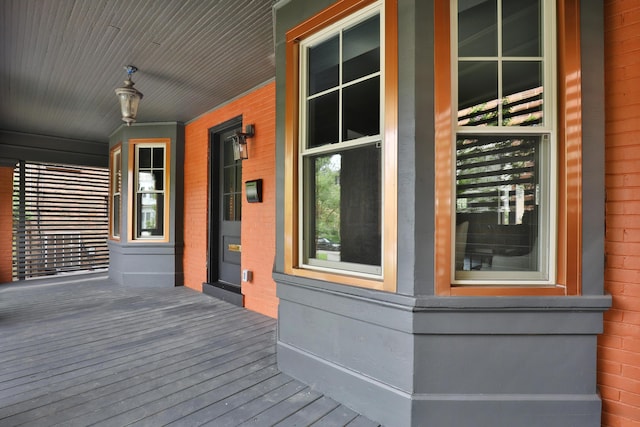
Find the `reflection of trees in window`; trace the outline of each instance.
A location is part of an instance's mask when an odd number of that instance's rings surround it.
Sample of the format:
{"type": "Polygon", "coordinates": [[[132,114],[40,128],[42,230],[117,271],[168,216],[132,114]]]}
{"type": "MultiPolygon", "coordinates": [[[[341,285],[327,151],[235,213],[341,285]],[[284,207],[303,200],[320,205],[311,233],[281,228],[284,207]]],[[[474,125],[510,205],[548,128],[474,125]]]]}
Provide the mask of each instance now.
{"type": "Polygon", "coordinates": [[[340,172],[341,156],[338,154],[328,156],[320,156],[315,159],[316,179],[315,178],[316,201],[315,205],[316,211],[316,239],[324,237],[334,243],[340,243],[340,172]]]}
{"type": "Polygon", "coordinates": [[[496,212],[499,224],[516,224],[521,223],[524,212],[534,210],[538,179],[536,171],[536,159],[540,136],[475,136],[467,135],[458,139],[456,154],[456,179],[457,213],[468,213],[496,212]]]}
{"type": "MultiPolygon", "coordinates": [[[[535,126],[541,124],[543,117],[543,87],[538,87],[502,97],[500,112],[502,116],[501,122],[501,126],[535,126]]],[[[458,111],[458,126],[496,126],[498,123],[498,100],[493,100],[462,109],[458,111]]]]}

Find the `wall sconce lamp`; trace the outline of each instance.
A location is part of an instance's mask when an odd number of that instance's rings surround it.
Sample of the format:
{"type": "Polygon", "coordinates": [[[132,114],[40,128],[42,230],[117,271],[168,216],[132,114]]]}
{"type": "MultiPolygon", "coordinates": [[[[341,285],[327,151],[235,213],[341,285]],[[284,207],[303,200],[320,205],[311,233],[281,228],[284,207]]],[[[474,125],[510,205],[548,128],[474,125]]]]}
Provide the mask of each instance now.
{"type": "Polygon", "coordinates": [[[136,121],[137,110],[139,102],[142,98],[143,94],[133,87],[134,83],[131,79],[131,75],[138,70],[135,66],[128,65],[124,67],[127,72],[128,78],[124,82],[124,87],[120,87],[114,90],[119,99],[121,108],[122,119],[129,126],[136,121]]]}
{"type": "Polygon", "coordinates": [[[248,150],[246,138],[253,138],[255,132],[255,128],[253,124],[245,126],[245,132],[238,132],[232,136],[233,149],[234,155],[234,160],[243,160],[248,159],[248,150]]]}

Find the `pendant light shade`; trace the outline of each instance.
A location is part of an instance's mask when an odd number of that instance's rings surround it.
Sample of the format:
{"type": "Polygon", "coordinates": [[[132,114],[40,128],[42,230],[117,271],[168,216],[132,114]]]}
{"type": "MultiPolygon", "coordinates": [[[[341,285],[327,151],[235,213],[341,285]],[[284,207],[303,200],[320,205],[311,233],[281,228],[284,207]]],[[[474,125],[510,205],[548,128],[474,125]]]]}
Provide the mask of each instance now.
{"type": "Polygon", "coordinates": [[[131,79],[131,75],[137,71],[136,66],[127,66],[125,67],[128,77],[124,82],[124,86],[114,89],[119,100],[121,108],[122,119],[129,126],[136,121],[136,117],[139,103],[143,96],[143,94],[133,87],[134,83],[131,79]]]}

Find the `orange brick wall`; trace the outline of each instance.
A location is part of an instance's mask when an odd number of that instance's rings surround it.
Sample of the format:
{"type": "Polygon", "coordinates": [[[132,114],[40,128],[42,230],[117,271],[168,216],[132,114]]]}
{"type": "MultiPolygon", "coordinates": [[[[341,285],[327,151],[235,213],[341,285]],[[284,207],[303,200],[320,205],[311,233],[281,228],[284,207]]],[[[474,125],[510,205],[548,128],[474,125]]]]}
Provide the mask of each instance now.
{"type": "Polygon", "coordinates": [[[604,333],[599,339],[598,382],[603,401],[602,425],[614,427],[640,426],[640,2],[628,0],[605,0],[606,129],[606,254],[605,289],[614,296],[612,309],[605,313],[604,333]]]}
{"type": "Polygon", "coordinates": [[[13,167],[0,167],[0,283],[12,282],[12,212],[13,178],[13,167]]]}
{"type": "Polygon", "coordinates": [[[244,181],[263,178],[263,203],[247,203],[243,192],[242,221],[242,269],[253,270],[253,279],[251,283],[242,282],[242,290],[247,308],[276,318],[278,302],[275,293],[275,283],[271,277],[275,251],[275,83],[272,82],[189,123],[185,129],[184,218],[184,238],[185,242],[183,262],[185,286],[199,290],[206,279],[207,233],[208,159],[209,129],[239,115],[243,115],[243,124],[255,124],[255,136],[248,140],[249,158],[243,162],[242,176],[244,181]]]}

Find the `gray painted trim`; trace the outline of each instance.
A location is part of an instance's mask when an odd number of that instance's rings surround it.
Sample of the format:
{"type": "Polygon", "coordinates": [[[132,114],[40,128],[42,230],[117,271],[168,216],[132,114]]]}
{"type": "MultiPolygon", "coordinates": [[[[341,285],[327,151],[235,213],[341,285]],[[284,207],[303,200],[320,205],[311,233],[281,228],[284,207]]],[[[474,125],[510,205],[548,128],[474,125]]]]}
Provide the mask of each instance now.
{"type": "MultiPolygon", "coordinates": [[[[279,279],[279,274],[275,279],[277,283],[277,295],[281,302],[285,301],[364,322],[381,327],[414,334],[597,334],[602,332],[602,313],[609,308],[611,301],[610,296],[594,297],[550,297],[510,298],[434,297],[420,302],[430,304],[418,306],[417,300],[405,299],[405,304],[397,302],[329,290],[323,287],[286,283],[279,279]]],[[[380,297],[390,295],[383,292],[378,292],[380,297]]]]}
{"type": "Polygon", "coordinates": [[[582,123],[583,140],[582,161],[583,198],[582,251],[583,259],[582,270],[582,290],[585,295],[602,295],[604,283],[605,253],[604,255],[605,217],[605,116],[604,69],[604,10],[602,0],[581,0],[581,27],[588,30],[581,31],[581,41],[582,123]]]}
{"type": "Polygon", "coordinates": [[[420,309],[441,310],[457,309],[462,310],[494,310],[498,309],[518,311],[536,309],[542,311],[565,310],[570,309],[600,311],[606,310],[611,306],[612,300],[611,295],[566,296],[516,297],[457,297],[425,296],[415,297],[332,283],[274,272],[272,276],[277,283],[284,286],[288,285],[322,292],[356,300],[366,300],[381,305],[391,305],[404,306],[406,310],[415,311],[420,309]]]}
{"type": "Polygon", "coordinates": [[[340,402],[348,402],[349,406],[355,409],[362,408],[366,413],[368,418],[389,426],[410,426],[411,412],[411,395],[407,393],[349,369],[315,356],[299,348],[277,341],[277,360],[279,369],[291,376],[309,385],[316,390],[326,390],[327,395],[340,402]]]}
{"type": "Polygon", "coordinates": [[[202,292],[210,296],[230,303],[240,307],[244,307],[244,295],[230,291],[220,288],[208,283],[202,283],[202,292]]]}
{"type": "Polygon", "coordinates": [[[184,125],[188,125],[198,120],[204,116],[209,114],[246,96],[262,88],[275,81],[275,76],[236,96],[212,108],[196,117],[189,120],[184,125]]]}
{"type": "Polygon", "coordinates": [[[27,161],[72,164],[89,166],[108,167],[109,157],[109,142],[88,141],[54,137],[2,130],[0,130],[0,158],[9,159],[17,159],[27,161]]]}
{"type": "Polygon", "coordinates": [[[176,283],[180,281],[181,273],[175,273],[171,272],[163,273],[156,273],[144,272],[140,273],[126,272],[121,273],[122,279],[121,285],[140,288],[142,287],[159,288],[171,288],[177,286],[181,286],[176,283]]]}

